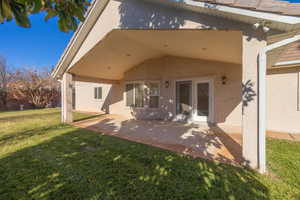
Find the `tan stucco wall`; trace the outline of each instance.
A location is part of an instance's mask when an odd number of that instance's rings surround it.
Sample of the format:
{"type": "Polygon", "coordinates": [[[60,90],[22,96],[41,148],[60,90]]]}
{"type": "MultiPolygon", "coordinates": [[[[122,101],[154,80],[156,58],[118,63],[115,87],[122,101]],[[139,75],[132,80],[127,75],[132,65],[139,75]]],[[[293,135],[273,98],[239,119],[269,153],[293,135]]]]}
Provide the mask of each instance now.
{"type": "MultiPolygon", "coordinates": [[[[243,139],[243,156],[249,161],[249,165],[256,168],[258,163],[258,124],[257,113],[258,115],[257,86],[258,52],[266,46],[265,37],[253,29],[251,24],[245,24],[199,13],[160,6],[142,1],[136,0],[111,0],[84,41],[69,67],[76,66],[82,58],[89,51],[114,29],[205,29],[228,30],[240,30],[243,34],[242,38],[243,46],[241,60],[242,65],[227,64],[218,62],[189,59],[185,58],[165,57],[161,59],[156,59],[152,56],[153,59],[145,58],[146,61],[125,73],[124,78],[119,85],[113,85],[110,93],[104,105],[108,105],[110,113],[114,113],[127,115],[131,115],[131,110],[125,107],[124,94],[124,81],[142,80],[146,79],[151,80],[159,80],[161,83],[161,106],[159,110],[147,110],[146,112],[136,109],[137,116],[143,118],[159,118],[168,119],[173,117],[175,113],[175,79],[183,79],[201,77],[215,77],[215,82],[214,98],[215,116],[214,121],[221,124],[234,125],[242,127],[243,139]],[[249,87],[254,93],[251,99],[247,99],[247,105],[242,99],[242,84],[250,83],[249,87]],[[222,85],[220,79],[224,74],[228,77],[228,84],[222,85]],[[164,88],[164,82],[167,80],[171,82],[170,88],[164,88]]],[[[166,55],[184,56],[169,53],[166,55]]],[[[113,77],[109,78],[107,75],[106,79],[115,79],[113,77]]],[[[108,69],[112,69],[109,65],[108,69]]],[[[122,77],[116,79],[122,79],[122,77]]]]}
{"type": "Polygon", "coordinates": [[[267,77],[267,129],[274,131],[296,133],[300,133],[300,115],[299,88],[299,78],[300,68],[293,68],[289,69],[285,69],[269,70],[267,77]]]}
{"type": "Polygon", "coordinates": [[[125,106],[125,95],[124,93],[125,87],[124,83],[130,81],[151,80],[160,81],[161,87],[160,108],[158,109],[140,108],[133,111],[138,113],[134,117],[148,119],[172,119],[175,114],[175,80],[186,79],[191,79],[209,77],[214,79],[214,116],[214,121],[217,123],[225,123],[229,125],[241,126],[241,93],[242,69],[240,65],[193,59],[174,57],[161,57],[163,58],[151,59],[133,68],[126,73],[124,79],[120,85],[115,85],[112,90],[112,98],[110,108],[110,113],[121,114],[131,116],[132,110],[125,106]],[[225,75],[228,79],[227,83],[223,85],[220,77],[225,75]],[[165,88],[165,81],[170,81],[170,88],[165,88]]]}
{"type": "Polygon", "coordinates": [[[242,30],[246,33],[253,31],[251,25],[247,25],[239,22],[189,11],[169,7],[143,1],[135,0],[110,0],[102,13],[83,43],[69,66],[69,68],[75,64],[90,50],[110,32],[114,29],[207,29],[230,30],[242,30]]]}
{"type": "Polygon", "coordinates": [[[75,92],[75,110],[81,111],[94,112],[106,112],[107,108],[105,102],[107,98],[107,96],[110,90],[111,86],[110,84],[102,84],[98,83],[84,82],[76,81],[74,82],[75,92]],[[102,87],[102,99],[95,99],[94,96],[94,88],[96,87],[102,87]]]}
{"type": "Polygon", "coordinates": [[[92,29],[71,63],[69,67],[74,65],[105,36],[114,29],[206,29],[229,30],[239,30],[243,32],[243,55],[241,59],[242,66],[222,63],[199,60],[166,57],[162,59],[155,59],[149,60],[132,69],[125,74],[124,79],[121,84],[113,86],[107,102],[111,113],[125,114],[130,115],[131,110],[125,107],[124,96],[124,81],[147,79],[161,80],[162,90],[161,108],[157,111],[150,110],[145,112],[148,116],[152,115],[156,118],[172,118],[175,111],[175,97],[174,80],[206,76],[215,77],[215,99],[214,103],[215,109],[215,122],[231,125],[243,126],[243,154],[253,167],[257,166],[258,147],[257,98],[257,59],[258,53],[262,48],[266,46],[265,38],[257,34],[250,24],[246,25],[238,22],[194,12],[175,9],[148,3],[137,0],[111,0],[92,29]],[[255,94],[252,100],[248,102],[247,106],[241,104],[242,83],[245,84],[250,81],[250,86],[255,94]],[[228,78],[228,82],[225,86],[220,84],[220,77],[225,74],[228,78]],[[171,81],[171,87],[167,89],[163,87],[165,79],[171,81]],[[244,111],[242,116],[242,105],[244,111]]]}

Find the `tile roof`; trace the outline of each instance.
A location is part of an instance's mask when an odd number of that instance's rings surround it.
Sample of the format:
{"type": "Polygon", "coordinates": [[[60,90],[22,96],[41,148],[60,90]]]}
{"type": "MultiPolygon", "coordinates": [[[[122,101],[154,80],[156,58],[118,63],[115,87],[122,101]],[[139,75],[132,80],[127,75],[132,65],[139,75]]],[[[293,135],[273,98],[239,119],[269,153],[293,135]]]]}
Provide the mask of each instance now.
{"type": "Polygon", "coordinates": [[[209,3],[226,5],[228,6],[242,8],[260,11],[267,12],[276,13],[284,15],[296,16],[300,16],[300,3],[291,3],[286,1],[276,0],[194,0],[196,1],[205,2],[209,3]]]}
{"type": "Polygon", "coordinates": [[[276,61],[279,62],[283,62],[287,61],[300,60],[300,42],[294,42],[287,46],[287,47],[284,51],[280,56],[278,60],[276,61]]]}

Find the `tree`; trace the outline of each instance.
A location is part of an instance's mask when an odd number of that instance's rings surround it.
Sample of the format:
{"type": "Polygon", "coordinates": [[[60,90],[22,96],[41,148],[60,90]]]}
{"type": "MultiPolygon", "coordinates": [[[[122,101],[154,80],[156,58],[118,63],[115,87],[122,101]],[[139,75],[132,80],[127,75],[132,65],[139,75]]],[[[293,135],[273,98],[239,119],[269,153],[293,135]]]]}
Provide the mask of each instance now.
{"type": "Polygon", "coordinates": [[[6,61],[4,57],[0,57],[0,103],[4,108],[5,110],[7,107],[8,89],[8,84],[12,76],[11,73],[8,72],[8,67],[6,61]]]}
{"type": "Polygon", "coordinates": [[[89,5],[89,0],[0,0],[0,23],[3,23],[15,19],[17,24],[23,27],[32,27],[29,19],[29,15],[40,12],[46,12],[45,20],[47,21],[50,18],[54,17],[58,17],[58,26],[61,31],[66,32],[70,30],[75,30],[77,27],[78,21],[84,21],[84,15],[89,5]]]}
{"type": "Polygon", "coordinates": [[[24,69],[19,71],[15,73],[14,77],[12,94],[14,99],[16,99],[20,102],[24,102],[28,103],[32,105],[36,108],[52,107],[52,105],[57,105],[59,98],[59,85],[57,81],[53,79],[50,75],[50,71],[48,68],[42,69],[44,70],[37,71],[30,69],[24,69]]]}

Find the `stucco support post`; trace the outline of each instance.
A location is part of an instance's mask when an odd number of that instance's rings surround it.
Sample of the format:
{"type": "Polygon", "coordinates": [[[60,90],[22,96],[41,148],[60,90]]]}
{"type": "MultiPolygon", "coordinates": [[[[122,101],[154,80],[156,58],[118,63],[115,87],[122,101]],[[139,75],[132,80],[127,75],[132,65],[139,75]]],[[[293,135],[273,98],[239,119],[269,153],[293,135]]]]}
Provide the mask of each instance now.
{"type": "Polygon", "coordinates": [[[263,34],[261,33],[256,33],[253,35],[243,35],[243,56],[242,63],[243,67],[242,80],[242,125],[243,143],[242,148],[243,156],[245,160],[245,164],[252,168],[257,169],[259,160],[259,134],[259,125],[258,120],[259,108],[258,99],[260,94],[258,89],[259,85],[258,81],[259,75],[259,68],[258,64],[259,54],[261,50],[265,48],[267,44],[263,34]]]}
{"type": "Polygon", "coordinates": [[[69,123],[73,122],[72,109],[72,74],[66,73],[64,73],[61,83],[61,95],[62,101],[61,99],[62,104],[61,115],[61,121],[64,123],[69,123]]]}
{"type": "Polygon", "coordinates": [[[259,54],[259,60],[258,58],[259,66],[259,97],[258,116],[259,128],[258,126],[259,141],[258,154],[259,154],[258,158],[259,172],[264,173],[266,172],[266,81],[267,59],[267,52],[271,51],[275,49],[289,44],[293,42],[298,41],[300,40],[300,35],[296,35],[294,36],[277,42],[267,46],[262,49],[259,54]]]}

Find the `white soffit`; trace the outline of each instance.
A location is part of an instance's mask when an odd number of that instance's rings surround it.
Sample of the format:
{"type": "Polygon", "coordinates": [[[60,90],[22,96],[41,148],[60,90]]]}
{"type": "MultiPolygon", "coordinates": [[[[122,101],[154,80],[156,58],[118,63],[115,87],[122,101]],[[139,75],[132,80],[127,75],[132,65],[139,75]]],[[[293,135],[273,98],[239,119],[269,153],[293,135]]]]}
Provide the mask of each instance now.
{"type": "Polygon", "coordinates": [[[165,56],[171,56],[195,59],[212,60],[217,62],[232,63],[237,66],[241,63],[242,57],[242,38],[239,31],[198,30],[122,30],[116,29],[112,31],[69,70],[73,74],[109,80],[119,80],[123,78],[124,73],[133,67],[147,60],[165,56]],[[146,41],[144,38],[148,38],[146,41]]]}

